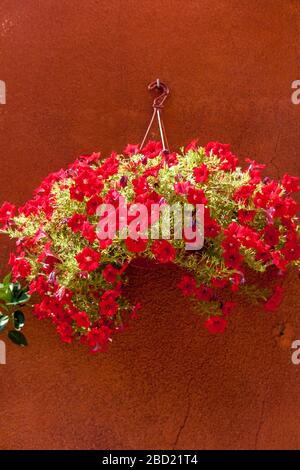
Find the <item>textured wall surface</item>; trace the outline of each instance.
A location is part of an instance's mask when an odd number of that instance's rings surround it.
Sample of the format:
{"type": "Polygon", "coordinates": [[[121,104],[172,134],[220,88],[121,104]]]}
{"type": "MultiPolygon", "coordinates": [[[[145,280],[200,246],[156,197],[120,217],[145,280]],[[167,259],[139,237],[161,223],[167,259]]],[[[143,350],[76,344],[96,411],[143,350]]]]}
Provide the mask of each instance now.
{"type": "MultiPolygon", "coordinates": [[[[0,78],[7,84],[7,105],[0,105],[0,199],[22,204],[45,175],[71,162],[79,154],[101,149],[104,155],[113,149],[121,151],[127,142],[140,142],[151,113],[151,98],[146,89],[147,83],[158,76],[170,86],[172,94],[166,103],[165,122],[171,147],[175,149],[198,136],[202,145],[211,140],[230,142],[238,155],[269,163],[272,177],[284,172],[299,174],[300,107],[291,103],[291,82],[300,78],[300,0],[0,0],[0,78]]],[[[300,336],[298,280],[293,274],[285,282],[288,294],[279,312],[270,315],[245,304],[233,318],[225,336],[211,337],[201,326],[201,321],[176,289],[179,273],[174,269],[152,266],[131,268],[129,296],[145,300],[142,316],[129,330],[116,337],[107,355],[89,356],[83,348],[61,344],[51,325],[29,317],[26,332],[31,345],[25,350],[7,344],[7,366],[0,365],[1,385],[0,448],[96,449],[177,448],[223,449],[236,448],[300,448],[300,366],[291,365],[290,342],[300,336]]],[[[9,249],[7,240],[1,240],[1,256],[3,272],[9,249]]]]}

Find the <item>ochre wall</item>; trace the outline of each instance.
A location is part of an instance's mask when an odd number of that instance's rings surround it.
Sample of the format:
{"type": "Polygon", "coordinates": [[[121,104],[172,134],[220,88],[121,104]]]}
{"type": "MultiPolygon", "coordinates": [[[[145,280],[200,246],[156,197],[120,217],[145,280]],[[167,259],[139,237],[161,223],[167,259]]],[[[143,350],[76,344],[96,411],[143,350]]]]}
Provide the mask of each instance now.
{"type": "MultiPolygon", "coordinates": [[[[171,87],[171,97],[166,101],[165,122],[171,147],[176,149],[198,135],[202,145],[211,140],[230,142],[237,153],[269,164],[271,175],[299,173],[300,106],[291,104],[291,82],[300,78],[300,0],[0,0],[0,78],[7,83],[7,105],[0,105],[0,148],[1,152],[0,199],[22,204],[45,175],[71,162],[79,154],[101,149],[104,156],[113,149],[121,151],[127,142],[140,142],[150,116],[152,98],[145,88],[148,82],[158,77],[171,87]]],[[[9,343],[6,366],[0,365],[1,383],[0,448],[85,448],[89,449],[184,448],[300,448],[300,366],[291,365],[290,342],[300,337],[299,300],[296,274],[286,280],[287,296],[278,314],[268,314],[245,304],[233,318],[225,336],[211,337],[201,326],[201,321],[176,289],[178,271],[164,267],[131,269],[130,297],[144,300],[143,316],[128,331],[116,337],[108,353],[91,357],[83,348],[61,344],[52,326],[29,317],[26,332],[31,345],[24,351],[9,343]],[[285,333],[278,339],[280,328],[285,333]]],[[[9,246],[6,240],[1,243],[4,272],[9,246]]]]}

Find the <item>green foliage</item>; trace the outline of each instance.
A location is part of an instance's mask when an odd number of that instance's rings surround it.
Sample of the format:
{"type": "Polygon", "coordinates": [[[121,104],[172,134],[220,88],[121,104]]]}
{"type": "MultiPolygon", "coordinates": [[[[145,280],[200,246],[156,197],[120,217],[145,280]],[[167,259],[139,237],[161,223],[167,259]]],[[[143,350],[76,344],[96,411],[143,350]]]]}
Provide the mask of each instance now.
{"type": "Polygon", "coordinates": [[[10,324],[15,329],[8,331],[8,338],[14,343],[21,346],[26,346],[28,343],[25,336],[19,331],[25,326],[25,318],[24,314],[20,309],[16,310],[16,307],[22,307],[30,298],[27,287],[23,288],[19,282],[11,282],[11,274],[8,274],[0,284],[0,333],[7,329],[10,324]]]}

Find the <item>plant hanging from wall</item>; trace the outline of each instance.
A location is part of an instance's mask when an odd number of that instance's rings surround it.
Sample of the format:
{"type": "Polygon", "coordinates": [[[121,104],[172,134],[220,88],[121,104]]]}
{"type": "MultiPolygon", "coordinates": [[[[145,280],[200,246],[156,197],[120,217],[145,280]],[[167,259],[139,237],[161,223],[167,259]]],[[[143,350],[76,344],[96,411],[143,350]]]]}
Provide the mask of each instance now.
{"type": "Polygon", "coordinates": [[[186,271],[178,286],[184,295],[190,298],[198,311],[203,315],[205,327],[212,333],[224,332],[232,311],[245,299],[263,302],[266,311],[273,311],[279,306],[283,295],[282,276],[289,268],[300,265],[299,224],[296,214],[298,206],[291,194],[299,190],[298,179],[285,174],[279,182],[260,176],[265,166],[247,158],[245,169],[241,168],[229,145],[211,142],[202,148],[194,142],[178,153],[167,152],[162,138],[163,143],[150,141],[144,146],[128,145],[122,155],[112,154],[104,160],[97,153],[79,158],[65,170],[50,174],[34,192],[34,197],[16,212],[16,207],[5,202],[0,210],[0,219],[3,225],[2,231],[17,240],[17,247],[8,260],[12,270],[12,283],[21,283],[29,288],[27,296],[40,297],[33,307],[33,313],[39,320],[50,319],[64,342],[71,343],[77,339],[92,352],[105,350],[114,333],[136,317],[140,307],[139,298],[133,306],[124,294],[123,287],[127,282],[126,270],[130,262],[138,257],[148,258],[160,263],[174,263],[186,271]],[[171,239],[151,239],[153,226],[160,227],[163,222],[163,215],[153,216],[151,209],[154,205],[161,207],[174,204],[204,207],[204,245],[202,249],[186,250],[187,237],[174,238],[175,224],[171,225],[171,239]],[[121,232],[121,217],[113,228],[108,227],[109,211],[98,213],[99,206],[114,208],[117,215],[124,208],[136,233],[121,232]],[[266,289],[260,287],[259,280],[253,281],[249,275],[251,271],[261,274],[266,272],[274,279],[266,289]],[[142,219],[132,210],[137,204],[147,208],[147,215],[142,219]],[[107,235],[99,237],[99,223],[107,235]]]}

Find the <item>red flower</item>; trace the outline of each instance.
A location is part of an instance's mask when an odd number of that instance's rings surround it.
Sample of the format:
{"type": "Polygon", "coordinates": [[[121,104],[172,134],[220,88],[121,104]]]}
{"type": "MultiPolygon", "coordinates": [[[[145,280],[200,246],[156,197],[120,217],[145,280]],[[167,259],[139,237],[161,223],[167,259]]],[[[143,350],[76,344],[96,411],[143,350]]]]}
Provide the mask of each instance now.
{"type": "Polygon", "coordinates": [[[118,309],[118,305],[116,301],[115,303],[115,300],[109,299],[101,299],[100,304],[99,302],[100,314],[106,317],[113,317],[116,313],[118,309]]]}
{"type": "Polygon", "coordinates": [[[286,242],[281,252],[284,256],[287,261],[290,262],[296,260],[300,258],[300,246],[298,241],[296,240],[292,240],[287,242],[286,242]]]}
{"type": "Polygon", "coordinates": [[[272,252],[271,255],[273,260],[273,264],[281,271],[285,271],[286,270],[287,262],[279,251],[274,251],[276,252],[272,252]]]}
{"type": "Polygon", "coordinates": [[[96,193],[102,191],[103,187],[104,187],[103,183],[98,177],[95,171],[89,168],[83,171],[82,170],[79,176],[74,179],[76,188],[82,193],[86,196],[90,197],[96,193]]]}
{"type": "Polygon", "coordinates": [[[165,155],[164,156],[164,161],[167,163],[168,167],[171,167],[178,164],[178,159],[176,153],[170,153],[165,155]]]}
{"type": "Polygon", "coordinates": [[[92,215],[96,214],[97,208],[101,205],[103,201],[102,198],[97,195],[93,195],[89,200],[86,205],[87,213],[88,215],[92,215]]]}
{"type": "Polygon", "coordinates": [[[120,291],[116,289],[111,289],[106,291],[102,294],[102,295],[101,299],[107,301],[113,301],[120,296],[120,291]]]}
{"type": "Polygon", "coordinates": [[[89,247],[85,247],[80,253],[76,255],[76,259],[81,270],[90,272],[98,268],[100,259],[101,257],[100,253],[94,250],[89,247]]]}
{"type": "Polygon", "coordinates": [[[76,233],[82,230],[84,222],[86,221],[86,217],[87,216],[76,213],[73,216],[68,219],[67,224],[72,230],[75,234],[76,233]]]}
{"type": "Polygon", "coordinates": [[[274,311],[279,307],[282,301],[283,297],[284,289],[280,286],[276,286],[271,297],[267,300],[264,307],[266,311],[270,311],[268,312],[274,311]]]}
{"type": "Polygon", "coordinates": [[[253,201],[256,208],[266,208],[269,201],[268,196],[261,193],[262,192],[257,192],[254,197],[253,201]]]}
{"type": "Polygon", "coordinates": [[[225,317],[229,316],[232,312],[233,309],[235,308],[236,304],[235,302],[228,301],[224,303],[222,307],[222,312],[225,317]]]}
{"type": "Polygon", "coordinates": [[[223,256],[224,256],[225,265],[229,268],[232,269],[239,269],[242,263],[243,259],[242,255],[236,250],[228,250],[230,251],[225,251],[223,256]]]}
{"type": "Polygon", "coordinates": [[[135,239],[128,237],[125,241],[126,249],[127,247],[128,251],[135,253],[139,253],[145,251],[147,247],[148,243],[148,240],[146,239],[139,238],[135,239]]]}
{"type": "Polygon", "coordinates": [[[207,143],[206,147],[205,148],[205,152],[207,156],[210,156],[211,153],[216,156],[221,157],[227,155],[230,150],[230,144],[224,144],[217,142],[212,141],[212,142],[207,143]]]}
{"type": "Polygon", "coordinates": [[[58,325],[57,330],[58,334],[59,334],[62,341],[67,343],[71,343],[73,339],[73,331],[72,327],[69,323],[63,322],[58,325]]]}
{"type": "Polygon", "coordinates": [[[74,319],[76,323],[79,328],[89,328],[91,323],[89,318],[86,312],[78,312],[73,315],[73,319],[74,319]]]}
{"type": "Polygon", "coordinates": [[[96,237],[96,231],[94,226],[88,222],[87,221],[83,223],[82,230],[81,232],[83,237],[91,243],[92,243],[95,241],[96,237]]]}
{"type": "Polygon", "coordinates": [[[184,296],[191,296],[195,294],[196,287],[196,283],[195,279],[189,276],[186,275],[182,277],[180,283],[179,281],[178,286],[181,290],[184,296]]]}
{"type": "Polygon", "coordinates": [[[74,185],[70,188],[69,193],[70,191],[70,198],[74,200],[76,200],[82,202],[85,196],[83,191],[78,186],[74,185]]]}
{"type": "Polygon", "coordinates": [[[148,186],[147,178],[144,176],[139,176],[139,177],[132,180],[132,182],[134,189],[135,194],[138,195],[143,194],[149,191],[150,189],[149,184],[148,186]]]}
{"type": "Polygon", "coordinates": [[[161,263],[166,263],[171,262],[175,259],[176,255],[176,251],[174,247],[166,240],[156,240],[153,244],[151,250],[157,260],[161,263]]]}
{"type": "Polygon", "coordinates": [[[151,141],[149,141],[146,145],[141,151],[145,157],[150,158],[150,159],[154,158],[160,154],[162,150],[162,146],[161,142],[151,141]]]}
{"type": "Polygon", "coordinates": [[[189,189],[191,186],[190,182],[188,181],[182,181],[174,184],[174,189],[176,194],[187,194],[189,189]]]}
{"type": "Polygon", "coordinates": [[[16,211],[16,207],[8,202],[4,202],[1,207],[0,210],[0,223],[6,224],[8,221],[14,217],[16,211]]]}
{"type": "Polygon", "coordinates": [[[260,240],[259,240],[255,248],[256,250],[256,260],[259,260],[265,262],[269,261],[270,257],[270,246],[265,244],[260,240]]]}
{"type": "Polygon", "coordinates": [[[103,269],[102,274],[103,277],[107,282],[112,284],[116,282],[117,277],[118,273],[118,270],[114,268],[111,264],[110,264],[103,269]]]}
{"type": "Polygon", "coordinates": [[[215,238],[220,233],[221,229],[221,227],[214,219],[208,218],[205,217],[205,221],[204,228],[205,237],[211,238],[215,238]]]}
{"type": "Polygon", "coordinates": [[[228,279],[218,278],[212,278],[211,282],[212,286],[218,288],[223,289],[226,285],[228,281],[228,279]]]}
{"type": "Polygon", "coordinates": [[[204,325],[208,330],[210,333],[215,334],[220,333],[224,333],[227,325],[227,321],[224,317],[218,316],[212,316],[208,319],[207,319],[204,325]]]}
{"type": "Polygon", "coordinates": [[[289,176],[288,174],[284,174],[284,175],[282,178],[281,182],[283,186],[288,193],[297,192],[300,190],[300,186],[298,185],[299,179],[298,177],[289,176]]]}
{"type": "Polygon", "coordinates": [[[193,169],[193,174],[197,183],[202,183],[207,181],[208,179],[209,174],[209,170],[207,166],[203,163],[198,167],[193,169]]]}
{"type": "Polygon", "coordinates": [[[233,197],[234,201],[238,202],[241,201],[244,203],[248,203],[255,189],[255,185],[244,185],[238,189],[234,192],[233,197]]]}
{"type": "Polygon", "coordinates": [[[267,225],[263,231],[261,233],[263,234],[265,242],[269,245],[273,247],[277,245],[279,242],[279,237],[280,233],[278,229],[272,225],[267,225]]]}
{"type": "Polygon", "coordinates": [[[29,286],[29,294],[31,295],[36,292],[37,293],[40,295],[44,295],[49,289],[50,291],[50,287],[45,277],[40,275],[36,279],[32,280],[29,286]]]}
{"type": "Polygon", "coordinates": [[[133,308],[130,314],[130,319],[135,320],[138,318],[138,312],[142,307],[140,303],[137,303],[133,308]]]}
{"type": "Polygon", "coordinates": [[[99,328],[95,327],[91,329],[91,330],[86,336],[86,341],[89,347],[90,347],[90,351],[91,353],[95,353],[99,351],[105,351],[112,331],[109,327],[108,327],[104,325],[99,328]]]}
{"type": "Polygon", "coordinates": [[[255,210],[251,210],[239,209],[238,212],[238,217],[239,221],[243,224],[247,224],[252,222],[256,214],[256,212],[255,210]]]}
{"type": "MultiPolygon", "coordinates": [[[[239,243],[237,239],[233,236],[229,236],[222,241],[222,246],[224,251],[238,251],[239,249],[239,243]]],[[[226,230],[225,233],[226,235],[226,230]]]]}
{"type": "Polygon", "coordinates": [[[197,298],[201,301],[210,301],[213,295],[213,290],[207,286],[205,285],[201,285],[200,287],[196,289],[196,294],[197,298]]]}
{"type": "Polygon", "coordinates": [[[199,204],[206,204],[207,202],[207,200],[204,194],[204,192],[203,190],[199,190],[195,188],[192,186],[190,186],[187,193],[187,199],[189,203],[194,205],[199,204]]]}
{"type": "Polygon", "coordinates": [[[199,139],[193,139],[185,148],[185,153],[188,153],[190,149],[191,150],[196,151],[197,149],[197,143],[199,139]]]}
{"type": "Polygon", "coordinates": [[[245,161],[250,164],[246,170],[247,172],[248,170],[250,177],[251,175],[251,183],[257,184],[258,183],[261,181],[261,174],[262,170],[267,166],[264,164],[260,164],[255,161],[248,158],[245,159],[245,161]]]}
{"type": "Polygon", "coordinates": [[[238,163],[237,157],[231,152],[229,144],[223,144],[216,142],[211,142],[206,145],[205,150],[206,155],[209,156],[212,154],[220,158],[221,166],[220,164],[220,169],[224,171],[230,171],[230,170],[234,171],[238,163]]]}
{"type": "Polygon", "coordinates": [[[12,272],[13,282],[20,278],[24,278],[25,279],[31,272],[31,266],[29,262],[24,258],[24,254],[19,255],[21,256],[16,257],[12,252],[9,259],[9,263],[12,267],[12,272]]]}
{"type": "Polygon", "coordinates": [[[135,154],[139,153],[139,145],[135,144],[128,144],[124,150],[124,153],[129,156],[135,155],[135,154]]]}

